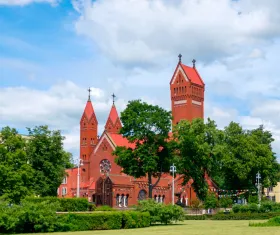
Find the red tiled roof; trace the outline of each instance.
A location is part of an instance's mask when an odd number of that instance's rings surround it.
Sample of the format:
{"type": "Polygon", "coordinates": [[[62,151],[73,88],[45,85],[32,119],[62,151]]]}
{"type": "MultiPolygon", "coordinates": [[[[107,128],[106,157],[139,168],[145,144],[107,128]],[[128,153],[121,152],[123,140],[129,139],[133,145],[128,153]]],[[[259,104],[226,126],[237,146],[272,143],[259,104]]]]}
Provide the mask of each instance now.
{"type": "Polygon", "coordinates": [[[87,102],[84,112],[86,115],[88,119],[90,119],[94,112],[94,111],[91,101],[87,101],[87,102]]]}
{"type": "Polygon", "coordinates": [[[108,118],[109,120],[110,118],[113,123],[114,124],[117,120],[118,116],[119,118],[115,105],[113,104],[108,118]]]}
{"type": "Polygon", "coordinates": [[[109,133],[108,134],[116,145],[118,146],[122,146],[126,147],[135,148],[135,144],[134,143],[130,143],[126,138],[124,138],[121,134],[109,133]]]}
{"type": "Polygon", "coordinates": [[[132,178],[128,176],[116,175],[109,175],[109,178],[112,180],[113,184],[117,184],[121,185],[125,184],[126,185],[132,185],[131,179],[132,178]]]}
{"type": "Polygon", "coordinates": [[[191,80],[191,82],[201,86],[205,85],[204,84],[204,83],[202,79],[196,69],[192,67],[187,66],[183,64],[181,64],[181,66],[189,79],[191,80]]]}

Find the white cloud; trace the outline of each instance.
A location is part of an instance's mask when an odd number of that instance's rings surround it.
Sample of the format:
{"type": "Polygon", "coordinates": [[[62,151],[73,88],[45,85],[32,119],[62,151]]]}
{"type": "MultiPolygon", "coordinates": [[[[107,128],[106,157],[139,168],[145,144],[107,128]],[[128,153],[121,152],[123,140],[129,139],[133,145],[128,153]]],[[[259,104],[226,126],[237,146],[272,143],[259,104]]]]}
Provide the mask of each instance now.
{"type": "Polygon", "coordinates": [[[59,3],[60,0],[0,0],[0,5],[11,6],[23,6],[33,3],[49,3],[54,6],[59,3]]]}
{"type": "Polygon", "coordinates": [[[226,0],[202,0],[198,1],[188,0],[181,1],[147,0],[128,0],[96,1],[73,1],[78,4],[78,9],[81,14],[75,25],[77,33],[85,35],[93,40],[99,47],[105,55],[121,65],[146,67],[150,65],[158,65],[181,52],[188,62],[194,57],[204,62],[209,62],[216,59],[227,58],[235,54],[249,55],[249,59],[261,56],[261,51],[255,47],[260,44],[264,45],[280,35],[280,18],[278,13],[280,9],[279,1],[274,0],[266,1],[259,0],[255,1],[247,0],[238,1],[226,0]]]}
{"type": "MultiPolygon", "coordinates": [[[[12,87],[0,88],[0,95],[1,99],[0,106],[0,126],[4,126],[9,125],[18,129],[22,130],[26,127],[33,127],[36,125],[49,125],[51,129],[60,129],[66,137],[65,144],[66,149],[75,154],[78,154],[79,142],[79,122],[83,112],[87,99],[87,95],[86,88],[80,87],[70,81],[66,81],[52,86],[46,91],[24,87],[12,87]]],[[[112,101],[104,98],[104,92],[101,88],[91,87],[93,91],[91,98],[99,124],[99,133],[101,133],[110,111],[112,101]]],[[[116,104],[119,111],[124,110],[126,102],[122,99],[117,99],[116,104]]]]}

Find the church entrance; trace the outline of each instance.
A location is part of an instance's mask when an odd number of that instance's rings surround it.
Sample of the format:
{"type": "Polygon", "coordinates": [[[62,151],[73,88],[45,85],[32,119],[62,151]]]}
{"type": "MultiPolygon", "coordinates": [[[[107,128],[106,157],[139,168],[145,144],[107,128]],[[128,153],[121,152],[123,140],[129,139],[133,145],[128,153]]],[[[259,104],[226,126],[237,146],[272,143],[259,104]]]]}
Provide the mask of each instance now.
{"type": "Polygon", "coordinates": [[[96,206],[103,205],[107,205],[112,207],[112,200],[113,192],[112,194],[113,184],[110,178],[108,177],[105,179],[104,180],[101,176],[96,183],[96,206]]]}

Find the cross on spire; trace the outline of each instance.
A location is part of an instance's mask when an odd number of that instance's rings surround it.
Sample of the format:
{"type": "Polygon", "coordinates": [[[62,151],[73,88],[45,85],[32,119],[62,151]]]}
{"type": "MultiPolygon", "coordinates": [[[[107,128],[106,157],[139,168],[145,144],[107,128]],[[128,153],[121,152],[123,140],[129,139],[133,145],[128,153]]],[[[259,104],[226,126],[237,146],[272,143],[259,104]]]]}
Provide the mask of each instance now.
{"type": "Polygon", "coordinates": [[[112,95],[113,100],[113,104],[114,106],[116,96],[115,96],[114,92],[112,95]]]}
{"type": "Polygon", "coordinates": [[[91,91],[90,86],[87,91],[89,92],[88,99],[88,101],[91,101],[90,97],[90,93],[91,91]]]}
{"type": "Polygon", "coordinates": [[[192,60],[193,66],[194,69],[195,67],[196,60],[194,59],[192,60]]]}
{"type": "Polygon", "coordinates": [[[178,56],[180,64],[181,62],[182,55],[180,54],[178,56]]]}

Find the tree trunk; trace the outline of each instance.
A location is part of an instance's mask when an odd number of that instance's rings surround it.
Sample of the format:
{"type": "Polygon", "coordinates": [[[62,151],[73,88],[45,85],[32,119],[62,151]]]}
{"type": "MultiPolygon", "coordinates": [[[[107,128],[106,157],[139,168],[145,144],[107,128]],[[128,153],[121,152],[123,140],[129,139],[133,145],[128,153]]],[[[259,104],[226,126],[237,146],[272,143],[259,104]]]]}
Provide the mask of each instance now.
{"type": "Polygon", "coordinates": [[[148,177],[149,191],[149,198],[152,199],[152,192],[153,188],[152,181],[152,174],[150,173],[148,173],[148,177]]]}

